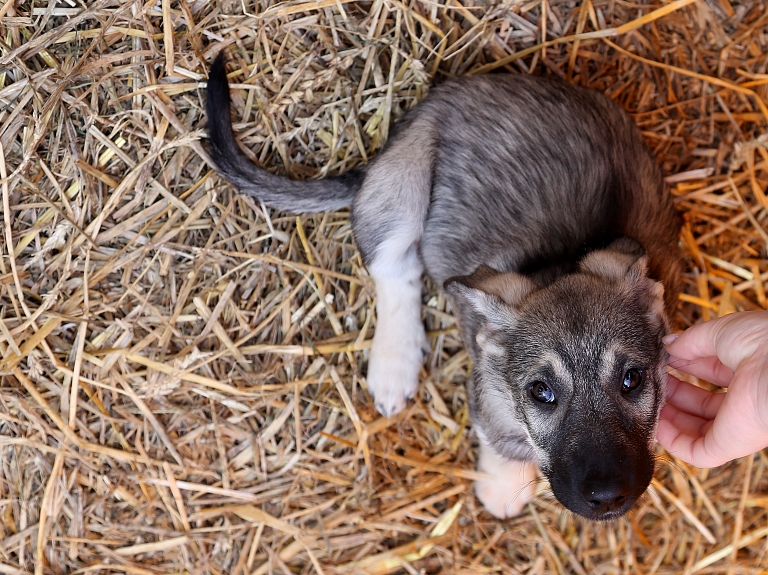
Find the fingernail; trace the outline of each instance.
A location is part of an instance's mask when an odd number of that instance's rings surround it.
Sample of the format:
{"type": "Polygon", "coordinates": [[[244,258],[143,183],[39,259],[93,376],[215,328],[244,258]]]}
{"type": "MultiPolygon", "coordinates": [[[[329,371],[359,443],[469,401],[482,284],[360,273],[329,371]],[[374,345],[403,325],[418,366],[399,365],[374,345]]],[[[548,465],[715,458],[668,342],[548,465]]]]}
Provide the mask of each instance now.
{"type": "Polygon", "coordinates": [[[679,336],[679,334],[670,334],[662,338],[662,341],[664,345],[669,345],[673,343],[679,336]]]}

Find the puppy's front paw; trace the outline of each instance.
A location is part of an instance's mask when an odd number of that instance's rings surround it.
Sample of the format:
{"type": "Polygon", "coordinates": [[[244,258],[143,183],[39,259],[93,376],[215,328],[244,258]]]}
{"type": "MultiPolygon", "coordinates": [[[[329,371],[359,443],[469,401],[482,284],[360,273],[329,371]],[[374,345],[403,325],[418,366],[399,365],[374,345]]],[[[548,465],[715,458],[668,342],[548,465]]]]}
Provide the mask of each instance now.
{"type": "Polygon", "coordinates": [[[372,343],[367,377],[368,389],[373,397],[376,408],[382,415],[389,417],[398,413],[406,407],[407,403],[415,394],[418,388],[420,370],[423,362],[424,350],[429,349],[423,327],[420,323],[415,332],[407,335],[401,334],[389,334],[378,331],[372,343]]]}
{"type": "Polygon", "coordinates": [[[534,496],[538,471],[533,463],[525,461],[510,461],[502,459],[494,453],[484,453],[491,450],[481,445],[481,453],[479,470],[493,477],[486,480],[476,481],[475,490],[477,496],[487,511],[496,517],[502,519],[517,516],[534,496]]]}

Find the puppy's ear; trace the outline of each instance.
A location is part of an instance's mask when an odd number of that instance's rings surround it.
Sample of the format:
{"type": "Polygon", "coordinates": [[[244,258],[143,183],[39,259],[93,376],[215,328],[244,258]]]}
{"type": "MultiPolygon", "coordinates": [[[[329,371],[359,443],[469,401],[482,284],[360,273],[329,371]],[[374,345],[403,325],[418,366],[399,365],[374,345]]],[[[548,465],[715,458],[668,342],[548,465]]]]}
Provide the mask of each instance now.
{"type": "Polygon", "coordinates": [[[526,277],[513,272],[501,273],[488,266],[482,265],[472,274],[468,276],[458,276],[448,279],[443,288],[461,303],[469,304],[473,309],[491,323],[504,323],[514,316],[514,311],[521,303],[535,288],[533,282],[526,277]]]}
{"type": "Polygon", "coordinates": [[[477,325],[477,335],[476,339],[478,346],[486,352],[495,355],[503,355],[503,332],[516,323],[516,310],[522,302],[536,287],[527,277],[512,272],[501,273],[483,264],[472,275],[452,277],[444,283],[444,289],[452,295],[464,321],[471,321],[477,325]]]}
{"type": "Polygon", "coordinates": [[[648,277],[648,258],[640,244],[629,238],[621,238],[611,243],[607,248],[591,252],[582,259],[579,266],[581,272],[597,276],[622,283],[630,297],[634,298],[648,310],[649,317],[667,322],[664,310],[664,288],[662,284],[648,277]]]}
{"type": "Polygon", "coordinates": [[[580,261],[579,267],[581,272],[617,280],[628,279],[628,276],[635,277],[645,276],[647,272],[647,258],[643,249],[637,242],[628,238],[622,238],[613,242],[604,249],[590,252],[580,261]]]}

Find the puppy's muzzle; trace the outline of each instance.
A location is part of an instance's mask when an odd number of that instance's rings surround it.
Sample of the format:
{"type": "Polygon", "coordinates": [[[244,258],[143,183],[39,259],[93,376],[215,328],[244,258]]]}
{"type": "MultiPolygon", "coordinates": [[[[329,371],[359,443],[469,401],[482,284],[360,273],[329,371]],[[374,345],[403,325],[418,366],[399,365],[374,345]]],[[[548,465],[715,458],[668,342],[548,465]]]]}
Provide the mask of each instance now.
{"type": "Polygon", "coordinates": [[[630,487],[627,481],[620,477],[610,478],[596,477],[589,477],[582,483],[581,493],[584,500],[591,510],[597,514],[603,514],[607,516],[617,513],[623,513],[624,508],[632,504],[636,498],[632,497],[630,487]]]}
{"type": "Polygon", "coordinates": [[[652,455],[649,450],[638,450],[626,445],[615,444],[610,446],[604,444],[600,446],[590,445],[582,446],[558,458],[559,462],[554,465],[549,478],[554,494],[563,505],[575,513],[588,519],[599,521],[615,519],[627,512],[648,487],[653,474],[654,465],[652,455]]]}

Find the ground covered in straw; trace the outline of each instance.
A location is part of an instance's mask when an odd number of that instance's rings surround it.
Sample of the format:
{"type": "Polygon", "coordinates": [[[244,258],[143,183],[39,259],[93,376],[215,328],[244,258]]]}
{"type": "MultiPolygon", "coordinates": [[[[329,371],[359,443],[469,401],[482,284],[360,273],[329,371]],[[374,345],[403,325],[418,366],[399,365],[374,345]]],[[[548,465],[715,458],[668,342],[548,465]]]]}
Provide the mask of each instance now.
{"type": "Polygon", "coordinates": [[[443,77],[507,68],[517,73],[556,75],[605,92],[633,114],[664,169],[683,216],[687,277],[676,320],[679,327],[736,310],[764,308],[766,279],[768,74],[768,18],[763,0],[592,1],[350,0],[289,1],[121,0],[37,2],[9,0],[0,6],[0,176],[2,183],[0,282],[0,573],[260,574],[275,573],[759,573],[768,560],[768,459],[762,454],[706,472],[663,457],[650,492],[628,517],[611,524],[590,524],[574,519],[544,490],[520,518],[501,523],[483,511],[471,492],[475,456],[463,385],[470,367],[443,295],[428,285],[423,305],[432,345],[419,394],[406,412],[389,421],[377,415],[365,390],[366,355],[375,326],[375,292],[352,239],[348,212],[293,218],[236,195],[206,164],[203,104],[207,65],[222,48],[230,54],[238,134],[260,164],[301,179],[346,170],[378,153],[392,123],[443,77]]]}

